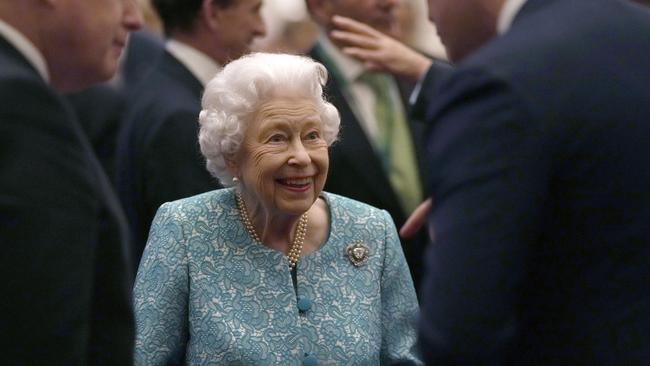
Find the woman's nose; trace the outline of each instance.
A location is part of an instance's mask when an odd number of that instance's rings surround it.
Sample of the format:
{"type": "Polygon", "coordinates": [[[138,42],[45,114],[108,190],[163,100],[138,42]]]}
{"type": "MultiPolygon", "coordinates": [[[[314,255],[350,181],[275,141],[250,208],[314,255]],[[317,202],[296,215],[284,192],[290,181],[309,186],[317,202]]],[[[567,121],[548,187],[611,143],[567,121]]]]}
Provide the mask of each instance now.
{"type": "Polygon", "coordinates": [[[289,165],[304,165],[310,163],[311,161],[310,155],[304,146],[301,140],[299,140],[292,143],[291,148],[291,155],[289,161],[289,165]]]}

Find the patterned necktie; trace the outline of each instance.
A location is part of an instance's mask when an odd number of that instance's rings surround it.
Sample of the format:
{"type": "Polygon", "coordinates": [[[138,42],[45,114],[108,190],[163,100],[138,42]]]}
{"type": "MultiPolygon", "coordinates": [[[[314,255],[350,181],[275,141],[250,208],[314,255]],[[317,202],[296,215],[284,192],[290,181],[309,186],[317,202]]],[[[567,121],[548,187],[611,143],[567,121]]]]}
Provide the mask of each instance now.
{"type": "Polygon", "coordinates": [[[397,194],[404,212],[410,214],[422,200],[422,191],[417,169],[415,153],[409,130],[404,116],[396,107],[396,102],[390,95],[390,78],[384,74],[365,72],[358,79],[365,84],[373,91],[375,98],[374,112],[377,124],[377,134],[375,143],[382,161],[384,169],[388,174],[391,185],[397,194]]]}

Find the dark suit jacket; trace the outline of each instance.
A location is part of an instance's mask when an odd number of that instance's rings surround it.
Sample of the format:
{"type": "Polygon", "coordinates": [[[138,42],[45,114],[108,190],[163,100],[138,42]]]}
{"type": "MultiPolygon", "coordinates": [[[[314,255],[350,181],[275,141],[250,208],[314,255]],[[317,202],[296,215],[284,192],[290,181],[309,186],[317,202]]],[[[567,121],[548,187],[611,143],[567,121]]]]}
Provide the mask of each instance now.
{"type": "MultiPolygon", "coordinates": [[[[352,110],[342,91],[342,81],[337,79],[336,67],[318,44],[308,56],[325,65],[330,72],[330,77],[325,88],[326,98],[338,109],[341,118],[340,139],[329,149],[330,159],[330,165],[325,190],[364,202],[378,208],[387,210],[391,215],[397,227],[401,227],[410,213],[406,213],[402,210],[397,196],[391,186],[388,176],[383,169],[380,159],[375,152],[371,143],[352,110]]],[[[420,274],[420,265],[423,251],[427,241],[424,230],[414,240],[402,240],[403,249],[417,290],[420,274]]],[[[424,130],[424,125],[417,123],[409,123],[420,175],[422,182],[422,188],[426,187],[426,174],[424,162],[422,158],[423,148],[422,138],[424,130]]],[[[405,98],[409,91],[401,90],[405,98]]]]}
{"type": "Polygon", "coordinates": [[[164,42],[158,35],[143,29],[130,34],[124,60],[120,66],[120,75],[122,84],[125,88],[129,89],[136,86],[143,77],[146,77],[158,60],[164,53],[164,42]]]}
{"type": "Polygon", "coordinates": [[[409,99],[409,102],[414,103],[410,106],[409,115],[411,120],[423,123],[426,121],[426,112],[431,103],[435,102],[435,98],[439,91],[438,89],[452,73],[454,69],[452,65],[445,61],[433,59],[433,63],[419,81],[418,84],[413,92],[415,95],[415,100],[409,99]]]}
{"type": "Polygon", "coordinates": [[[218,181],[208,173],[198,145],[198,119],[203,86],[186,68],[169,53],[165,52],[155,67],[140,83],[132,95],[131,102],[118,143],[117,160],[118,164],[117,177],[118,190],[134,232],[134,265],[136,270],[147,239],[151,222],[159,206],[163,203],[219,188],[218,181]]]}
{"type": "Polygon", "coordinates": [[[432,189],[435,206],[429,221],[436,239],[427,254],[427,272],[422,290],[421,341],[426,360],[433,365],[584,365],[647,365],[650,357],[650,165],[650,15],[621,0],[528,0],[505,35],[498,37],[461,63],[428,111],[430,171],[434,174],[432,189]]]}
{"type": "Polygon", "coordinates": [[[139,80],[150,71],[156,60],[163,54],[164,45],[161,39],[148,31],[142,30],[130,34],[128,43],[116,82],[106,82],[66,96],[76,113],[83,129],[88,136],[95,152],[110,179],[114,184],[116,164],[115,159],[118,134],[122,127],[125,110],[131,97],[131,92],[139,80]]]}
{"type": "Polygon", "coordinates": [[[42,365],[49,364],[72,365],[129,365],[132,361],[134,330],[131,303],[132,273],[128,265],[127,248],[128,232],[125,219],[109,183],[71,111],[62,98],[44,82],[24,57],[0,36],[0,210],[0,241],[2,248],[0,271],[2,300],[0,304],[0,323],[2,348],[1,363],[9,365],[42,365]]]}
{"type": "Polygon", "coordinates": [[[126,107],[126,99],[122,91],[113,85],[105,84],[100,84],[80,92],[73,93],[66,95],[66,99],[71,105],[99,160],[111,181],[115,181],[115,153],[117,141],[117,135],[123,118],[123,114],[126,107]]]}

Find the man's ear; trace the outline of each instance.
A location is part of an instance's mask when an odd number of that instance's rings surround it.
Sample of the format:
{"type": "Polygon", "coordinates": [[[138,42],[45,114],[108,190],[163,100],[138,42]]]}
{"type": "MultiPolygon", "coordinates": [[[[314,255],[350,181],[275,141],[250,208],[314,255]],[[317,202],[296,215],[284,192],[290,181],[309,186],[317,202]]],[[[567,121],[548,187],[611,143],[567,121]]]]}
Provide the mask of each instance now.
{"type": "Polygon", "coordinates": [[[202,0],[201,7],[199,13],[199,17],[207,26],[209,28],[213,30],[218,29],[221,22],[221,8],[215,4],[213,0],[202,0]]]}
{"type": "Polygon", "coordinates": [[[323,26],[330,23],[330,19],[335,13],[335,6],[332,2],[332,0],[305,0],[306,2],[307,8],[313,20],[320,25],[323,26]]]}

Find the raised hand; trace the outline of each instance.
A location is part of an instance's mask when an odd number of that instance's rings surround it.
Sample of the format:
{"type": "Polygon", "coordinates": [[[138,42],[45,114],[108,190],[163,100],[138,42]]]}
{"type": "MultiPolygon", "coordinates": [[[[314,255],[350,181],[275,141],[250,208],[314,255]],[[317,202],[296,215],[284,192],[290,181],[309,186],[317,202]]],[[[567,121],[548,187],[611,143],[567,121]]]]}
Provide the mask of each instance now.
{"type": "MultiPolygon", "coordinates": [[[[429,198],[419,205],[413,212],[409,217],[404,224],[400,229],[399,233],[402,238],[408,239],[414,236],[417,231],[424,225],[427,219],[428,214],[431,210],[432,206],[432,200],[433,199],[429,198]]],[[[432,236],[432,232],[428,234],[432,236]]]]}
{"type": "Polygon", "coordinates": [[[332,19],[333,29],[330,33],[331,38],[340,44],[344,53],[358,59],[365,64],[369,70],[387,72],[414,82],[426,73],[433,61],[397,40],[365,24],[346,17],[336,15],[332,19]]]}

